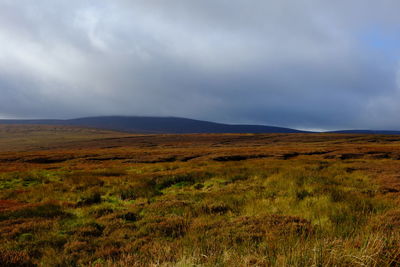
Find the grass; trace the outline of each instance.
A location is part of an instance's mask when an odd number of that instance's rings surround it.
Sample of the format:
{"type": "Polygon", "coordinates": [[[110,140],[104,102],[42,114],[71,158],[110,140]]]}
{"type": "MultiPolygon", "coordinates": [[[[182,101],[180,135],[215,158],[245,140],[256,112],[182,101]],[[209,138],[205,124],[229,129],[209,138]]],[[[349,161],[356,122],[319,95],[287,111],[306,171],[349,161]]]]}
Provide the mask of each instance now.
{"type": "Polygon", "coordinates": [[[400,262],[400,184],[397,179],[400,168],[400,138],[387,136],[305,135],[159,135],[102,139],[80,140],[38,150],[0,153],[0,266],[398,266],[400,262]],[[40,161],[31,159],[58,158],[68,155],[64,161],[40,161]]]}

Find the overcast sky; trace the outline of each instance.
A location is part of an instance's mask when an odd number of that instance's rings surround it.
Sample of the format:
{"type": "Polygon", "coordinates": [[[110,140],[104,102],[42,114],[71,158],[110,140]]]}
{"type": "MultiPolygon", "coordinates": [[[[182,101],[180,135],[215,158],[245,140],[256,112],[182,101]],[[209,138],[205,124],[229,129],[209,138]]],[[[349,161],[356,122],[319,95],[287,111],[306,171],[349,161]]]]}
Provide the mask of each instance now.
{"type": "Polygon", "coordinates": [[[185,117],[232,123],[256,123],[308,129],[400,129],[400,0],[394,0],[242,0],[153,0],[91,0],[0,0],[0,118],[69,118],[97,115],[148,115],[185,117]]]}

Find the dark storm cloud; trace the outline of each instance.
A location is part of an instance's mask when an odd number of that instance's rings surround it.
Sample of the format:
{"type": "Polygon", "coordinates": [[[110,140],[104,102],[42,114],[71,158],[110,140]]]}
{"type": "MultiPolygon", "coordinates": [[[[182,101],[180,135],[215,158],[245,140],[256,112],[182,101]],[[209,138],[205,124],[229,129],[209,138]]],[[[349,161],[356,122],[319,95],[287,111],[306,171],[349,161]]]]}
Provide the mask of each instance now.
{"type": "Polygon", "coordinates": [[[71,117],[113,114],[136,115],[170,115],[237,123],[260,123],[305,128],[373,128],[400,129],[400,34],[399,2],[394,0],[370,1],[368,7],[362,0],[346,1],[287,0],[279,1],[189,1],[185,0],[161,1],[106,1],[102,0],[70,1],[12,1],[2,0],[0,6],[0,117],[71,117]]]}

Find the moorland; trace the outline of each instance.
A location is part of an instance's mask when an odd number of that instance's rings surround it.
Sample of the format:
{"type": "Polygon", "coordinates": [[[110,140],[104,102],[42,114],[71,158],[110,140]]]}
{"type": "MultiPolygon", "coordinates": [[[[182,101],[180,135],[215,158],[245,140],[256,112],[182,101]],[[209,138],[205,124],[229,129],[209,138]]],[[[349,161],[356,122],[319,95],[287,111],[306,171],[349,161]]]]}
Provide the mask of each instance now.
{"type": "Polygon", "coordinates": [[[0,266],[396,266],[400,265],[400,136],[378,135],[281,133],[277,134],[153,134],[141,135],[65,126],[21,125],[0,125],[0,266]]]}

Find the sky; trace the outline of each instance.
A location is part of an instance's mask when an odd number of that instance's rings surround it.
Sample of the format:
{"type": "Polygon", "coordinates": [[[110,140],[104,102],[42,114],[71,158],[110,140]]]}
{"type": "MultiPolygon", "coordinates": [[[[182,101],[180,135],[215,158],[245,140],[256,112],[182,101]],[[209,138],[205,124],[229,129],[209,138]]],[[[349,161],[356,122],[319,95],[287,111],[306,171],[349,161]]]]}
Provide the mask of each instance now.
{"type": "Polygon", "coordinates": [[[230,123],[251,123],[307,129],[383,129],[400,130],[400,1],[396,0],[251,0],[203,0],[199,1],[177,0],[0,0],[0,118],[71,118],[102,115],[176,116],[230,123]]]}

